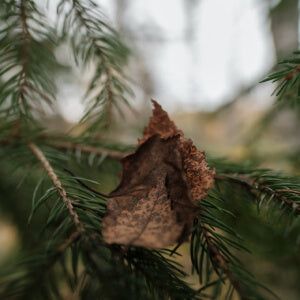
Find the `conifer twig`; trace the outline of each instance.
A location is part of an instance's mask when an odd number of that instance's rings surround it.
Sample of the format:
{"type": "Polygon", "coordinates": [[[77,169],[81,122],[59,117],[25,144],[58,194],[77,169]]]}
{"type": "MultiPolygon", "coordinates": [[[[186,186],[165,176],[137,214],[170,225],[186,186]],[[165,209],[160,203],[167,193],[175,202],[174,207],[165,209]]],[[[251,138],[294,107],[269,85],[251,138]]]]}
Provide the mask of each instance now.
{"type": "Polygon", "coordinates": [[[275,190],[270,190],[267,185],[259,184],[259,183],[254,184],[253,179],[249,178],[245,178],[243,175],[243,178],[237,178],[231,177],[224,175],[215,175],[215,179],[223,181],[231,182],[236,183],[245,187],[250,191],[256,190],[257,191],[263,192],[270,195],[274,195],[278,200],[285,203],[290,207],[296,209],[297,213],[300,213],[300,205],[289,199],[285,196],[284,196],[280,193],[293,193],[298,194],[300,193],[299,191],[289,190],[281,190],[283,189],[275,190]]]}
{"type": "Polygon", "coordinates": [[[80,238],[81,234],[81,233],[77,231],[73,233],[64,243],[59,246],[57,252],[60,253],[64,252],[64,251],[68,248],[75,242],[80,238]]]}
{"type": "Polygon", "coordinates": [[[72,202],[68,197],[66,192],[57,176],[49,162],[41,150],[33,143],[29,143],[28,146],[32,151],[41,163],[43,167],[46,171],[51,180],[55,187],[57,187],[59,195],[60,195],[68,210],[70,215],[72,218],[77,231],[81,232],[84,231],[84,227],[82,223],[80,221],[78,215],[75,211],[72,202]]]}
{"type": "Polygon", "coordinates": [[[300,65],[297,65],[293,70],[286,75],[285,75],[284,79],[287,80],[293,79],[291,78],[300,71],[300,65]]]}
{"type": "Polygon", "coordinates": [[[86,33],[89,38],[90,38],[95,49],[95,53],[99,56],[102,62],[102,65],[106,79],[105,80],[105,86],[107,90],[107,115],[108,117],[105,126],[106,128],[109,127],[112,119],[112,115],[113,97],[114,95],[111,80],[112,72],[108,65],[107,60],[101,48],[98,44],[96,39],[91,33],[91,28],[82,14],[82,9],[81,5],[77,0],[73,0],[73,7],[77,16],[80,21],[81,25],[86,29],[86,33]]]}
{"type": "Polygon", "coordinates": [[[109,156],[109,157],[121,160],[126,154],[123,153],[119,151],[109,150],[103,148],[91,146],[88,146],[80,144],[74,144],[67,142],[57,142],[51,146],[61,149],[72,150],[79,150],[85,153],[93,153],[97,155],[104,155],[102,154],[109,156]]]}
{"type": "Polygon", "coordinates": [[[242,288],[238,281],[235,278],[230,269],[230,267],[227,261],[224,257],[221,252],[211,238],[208,232],[205,228],[203,223],[201,221],[200,223],[200,229],[205,239],[213,260],[214,264],[225,273],[236,291],[238,291],[242,299],[245,300],[249,299],[249,298],[246,293],[242,288]]]}
{"type": "Polygon", "coordinates": [[[281,190],[276,190],[276,192],[287,192],[291,193],[300,194],[300,191],[289,190],[285,189],[279,189],[281,190]]]}
{"type": "Polygon", "coordinates": [[[56,252],[44,265],[44,267],[48,268],[52,266],[63,252],[67,249],[73,244],[78,241],[81,236],[81,234],[79,231],[75,231],[75,232],[71,234],[67,240],[58,247],[56,252]]]}
{"type": "MultiPolygon", "coordinates": [[[[38,263],[38,267],[33,268],[33,270],[27,269],[27,273],[19,272],[18,282],[21,286],[23,291],[23,295],[17,298],[24,298],[22,299],[28,298],[25,296],[32,296],[32,291],[36,288],[37,282],[41,282],[41,280],[46,272],[53,266],[64,252],[68,248],[79,240],[81,236],[80,232],[77,231],[70,235],[68,239],[63,243],[47,257],[45,257],[44,252],[41,257],[36,258],[36,262],[38,263]],[[25,286],[23,284],[25,278],[25,286]]],[[[11,299],[15,298],[18,293],[20,293],[19,289],[15,285],[15,290],[11,288],[11,287],[8,283],[5,290],[0,292],[1,299],[11,299]]]]}
{"type": "Polygon", "coordinates": [[[29,47],[29,43],[30,35],[28,26],[27,22],[26,7],[26,0],[22,0],[20,4],[20,16],[22,27],[22,37],[23,41],[22,50],[22,66],[20,78],[19,92],[20,102],[24,109],[25,105],[25,96],[24,98],[25,89],[27,86],[27,71],[28,67],[29,47]]]}
{"type": "MultiPolygon", "coordinates": [[[[83,144],[79,144],[68,142],[64,142],[56,141],[50,143],[53,148],[65,150],[79,150],[84,153],[100,155],[105,155],[111,158],[115,159],[120,160],[125,157],[128,153],[124,153],[120,151],[113,150],[109,150],[104,148],[92,146],[88,146],[83,144]]],[[[3,146],[12,145],[18,141],[18,139],[13,136],[11,136],[6,138],[0,139],[0,145],[5,145],[3,146]]]]}

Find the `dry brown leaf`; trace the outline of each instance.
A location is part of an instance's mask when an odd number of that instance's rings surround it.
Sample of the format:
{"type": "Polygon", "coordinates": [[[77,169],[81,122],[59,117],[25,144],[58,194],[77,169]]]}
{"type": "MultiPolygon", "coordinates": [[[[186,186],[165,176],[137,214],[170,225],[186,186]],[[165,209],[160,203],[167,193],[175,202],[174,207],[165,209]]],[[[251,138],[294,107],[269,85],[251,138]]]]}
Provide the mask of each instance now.
{"type": "Polygon", "coordinates": [[[148,126],[144,130],[143,139],[139,141],[136,151],[122,159],[123,173],[121,183],[110,195],[107,205],[107,211],[103,221],[102,234],[108,243],[139,246],[153,248],[162,248],[187,239],[194,219],[199,213],[200,209],[197,203],[207,195],[207,191],[212,187],[214,180],[214,171],[208,169],[204,152],[198,151],[191,141],[184,138],[182,133],[169,118],[167,114],[158,103],[152,100],[155,107],[148,126]]]}

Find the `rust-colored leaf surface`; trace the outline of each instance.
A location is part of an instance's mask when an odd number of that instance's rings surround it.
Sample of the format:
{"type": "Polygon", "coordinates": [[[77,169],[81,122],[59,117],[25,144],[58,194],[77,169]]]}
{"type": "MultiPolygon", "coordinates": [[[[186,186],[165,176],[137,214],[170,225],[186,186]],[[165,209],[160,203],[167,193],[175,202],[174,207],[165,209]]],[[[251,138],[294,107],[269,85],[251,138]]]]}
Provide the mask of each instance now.
{"type": "Polygon", "coordinates": [[[214,180],[214,171],[208,169],[204,152],[198,151],[191,141],[184,138],[183,133],[178,129],[158,103],[153,100],[154,106],[153,115],[150,119],[149,125],[145,127],[143,138],[139,141],[136,151],[126,156],[122,161],[123,171],[121,183],[110,195],[107,206],[107,211],[103,221],[102,234],[108,243],[139,246],[153,248],[160,248],[172,245],[187,239],[194,219],[198,215],[200,210],[197,203],[207,195],[207,191],[212,187],[214,180]]]}

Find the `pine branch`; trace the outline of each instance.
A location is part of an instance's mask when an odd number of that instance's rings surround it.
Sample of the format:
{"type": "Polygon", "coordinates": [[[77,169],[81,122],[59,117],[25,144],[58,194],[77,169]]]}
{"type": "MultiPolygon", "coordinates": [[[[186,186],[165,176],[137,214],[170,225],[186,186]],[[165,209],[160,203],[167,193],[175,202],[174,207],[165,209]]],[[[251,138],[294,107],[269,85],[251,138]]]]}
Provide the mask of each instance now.
{"type": "MultiPolygon", "coordinates": [[[[69,150],[78,151],[89,154],[93,154],[97,156],[102,156],[102,155],[118,160],[122,160],[128,153],[120,151],[107,149],[102,147],[89,145],[82,143],[75,142],[69,137],[63,136],[62,140],[70,140],[69,142],[63,141],[55,137],[49,136],[39,136],[41,137],[36,137],[36,141],[37,140],[41,142],[45,142],[52,147],[56,149],[65,150],[69,150]]],[[[0,139],[0,145],[6,146],[15,144],[20,142],[20,137],[15,134],[11,134],[10,136],[0,139]]]]}
{"type": "Polygon", "coordinates": [[[281,189],[283,190],[277,190],[277,192],[281,192],[290,193],[300,194],[300,191],[287,190],[281,189]]]}
{"type": "Polygon", "coordinates": [[[187,275],[179,268],[182,266],[167,257],[171,254],[167,252],[151,250],[135,247],[131,247],[125,250],[123,249],[113,250],[113,254],[119,257],[125,265],[128,265],[132,269],[136,276],[145,278],[149,289],[154,294],[155,291],[159,293],[156,298],[159,299],[174,299],[178,298],[183,299],[199,299],[197,291],[193,290],[187,283],[182,280],[187,275]],[[139,257],[138,260],[135,258],[139,257]]]}
{"type": "Polygon", "coordinates": [[[4,15],[5,21],[4,27],[1,31],[0,36],[0,64],[1,70],[0,74],[2,81],[0,87],[0,112],[2,117],[6,118],[6,122],[11,122],[24,123],[22,120],[31,122],[36,120],[38,116],[44,113],[47,106],[51,108],[54,101],[55,87],[51,74],[57,65],[56,59],[53,54],[53,49],[55,45],[55,40],[52,29],[47,23],[44,16],[38,9],[33,0],[17,0],[5,5],[6,11],[4,15]]]}
{"type": "Polygon", "coordinates": [[[36,255],[24,258],[13,266],[12,271],[8,270],[4,270],[6,279],[0,281],[0,295],[1,299],[12,299],[12,297],[23,297],[30,296],[32,299],[37,291],[47,289],[47,297],[51,295],[51,292],[55,292],[57,297],[60,293],[53,286],[53,282],[49,284],[48,281],[51,281],[49,274],[51,274],[53,267],[65,252],[68,249],[80,239],[81,235],[79,232],[74,232],[68,239],[55,249],[51,249],[45,256],[45,251],[44,251],[36,255]],[[8,276],[11,272],[13,277],[8,276]]]}
{"type": "MultiPolygon", "coordinates": [[[[245,174],[239,177],[235,176],[231,176],[227,174],[218,173],[215,175],[215,179],[218,180],[230,182],[238,184],[245,187],[247,189],[252,192],[255,191],[262,192],[271,196],[272,196],[279,201],[285,203],[290,209],[295,210],[299,213],[300,211],[300,204],[294,201],[299,198],[294,199],[290,197],[293,194],[299,195],[300,192],[292,189],[271,189],[269,185],[263,183],[260,178],[266,176],[268,172],[264,170],[254,169],[252,171],[254,173],[249,176],[245,174]]],[[[53,146],[59,149],[79,150],[85,153],[92,153],[96,155],[106,155],[112,158],[118,159],[122,159],[125,155],[124,153],[117,151],[112,151],[105,149],[97,147],[81,145],[82,144],[74,144],[66,142],[56,142],[53,146]]],[[[246,170],[251,173],[251,168],[246,170]]]]}
{"type": "Polygon", "coordinates": [[[112,74],[112,70],[108,66],[107,58],[101,48],[98,44],[96,38],[91,35],[93,31],[87,20],[82,14],[86,11],[85,10],[78,0],[73,0],[73,6],[75,10],[75,12],[81,24],[86,30],[88,36],[92,42],[92,44],[95,49],[95,55],[99,57],[101,62],[102,62],[102,67],[104,71],[105,77],[105,83],[104,85],[106,90],[107,98],[106,96],[107,106],[107,112],[106,110],[107,117],[107,121],[105,125],[107,127],[109,127],[111,122],[112,107],[113,99],[114,94],[113,93],[111,81],[112,74]]]}
{"type": "Polygon", "coordinates": [[[121,160],[125,155],[123,152],[110,150],[98,147],[91,146],[87,146],[82,144],[74,144],[70,142],[57,142],[52,144],[52,146],[58,149],[69,150],[78,150],[85,153],[99,155],[105,155],[112,158],[119,160],[121,160]]]}
{"type": "Polygon", "coordinates": [[[77,231],[75,232],[70,236],[68,240],[67,240],[62,244],[58,247],[57,253],[62,253],[73,244],[78,241],[81,235],[81,233],[77,231]]]}
{"type": "Polygon", "coordinates": [[[271,220],[274,226],[280,226],[282,231],[284,234],[282,238],[286,238],[288,235],[294,239],[296,245],[299,245],[300,241],[299,227],[300,213],[300,184],[299,177],[295,176],[289,176],[271,171],[267,169],[259,169],[255,167],[248,166],[248,171],[237,164],[232,164],[224,163],[223,166],[218,167],[221,172],[217,171],[216,180],[216,185],[220,184],[222,190],[226,195],[226,189],[234,190],[239,194],[244,190],[249,197],[249,201],[252,201],[256,203],[258,212],[264,209],[267,212],[262,216],[267,219],[269,223],[271,220]]]}
{"type": "Polygon", "coordinates": [[[249,299],[248,295],[246,293],[241,286],[238,281],[233,274],[232,272],[231,274],[230,266],[227,260],[222,254],[218,247],[213,241],[212,237],[211,236],[205,228],[205,225],[200,220],[200,224],[199,226],[202,233],[206,242],[208,249],[209,252],[212,258],[212,260],[216,268],[219,269],[222,274],[226,274],[236,291],[240,294],[241,298],[245,300],[249,299]]]}
{"type": "MultiPolygon", "coordinates": [[[[262,81],[263,82],[269,81],[276,82],[280,82],[278,86],[275,89],[273,93],[277,98],[277,103],[283,100],[292,106],[299,107],[300,101],[299,102],[300,96],[300,59],[297,57],[293,57],[282,60],[278,64],[283,65],[283,69],[279,71],[275,72],[262,81]]],[[[300,51],[295,51],[294,54],[299,56],[300,51]]]]}
{"type": "Polygon", "coordinates": [[[77,228],[78,232],[80,232],[84,231],[84,227],[82,223],[80,221],[77,213],[75,212],[72,201],[68,198],[67,194],[56,174],[51,166],[49,162],[41,151],[35,144],[29,142],[28,146],[32,151],[40,162],[50,178],[53,183],[66,206],[68,210],[69,214],[72,218],[75,226],[77,228]]]}
{"type": "MultiPolygon", "coordinates": [[[[191,254],[193,264],[201,278],[204,256],[207,260],[207,283],[198,291],[193,290],[184,280],[185,274],[175,262],[166,257],[171,251],[155,251],[134,247],[107,244],[101,235],[102,221],[106,211],[106,197],[99,195],[82,182],[84,178],[78,178],[61,170],[75,164],[73,156],[57,150],[75,150],[76,154],[87,153],[89,164],[93,165],[93,158],[99,155],[101,159],[106,156],[119,160],[125,156],[122,152],[105,149],[82,139],[75,139],[70,136],[56,139],[46,135],[42,137],[35,124],[35,131],[19,134],[22,129],[21,118],[36,119],[40,108],[53,103],[55,90],[49,70],[55,59],[52,52],[55,42],[52,31],[32,0],[10,1],[7,23],[0,32],[0,73],[1,78],[0,95],[1,115],[5,116],[1,130],[3,137],[0,141],[2,159],[10,158],[17,161],[15,170],[20,170],[24,179],[24,170],[37,165],[45,170],[47,175],[39,179],[37,173],[30,174],[37,180],[32,199],[32,215],[40,206],[48,206],[47,217],[43,222],[41,232],[46,233],[40,241],[42,254],[37,256],[29,255],[23,266],[17,271],[11,268],[13,279],[5,282],[1,287],[0,298],[32,296],[30,290],[37,299],[49,299],[54,293],[59,299],[60,275],[57,263],[59,259],[64,273],[63,288],[68,284],[72,288],[80,286],[81,298],[92,299],[99,297],[118,299],[125,295],[132,299],[194,299],[204,296],[203,291],[207,288],[220,285],[226,280],[230,281],[232,289],[238,292],[243,299],[263,299],[257,292],[259,286],[233,255],[234,250],[245,249],[239,235],[223,221],[224,215],[233,215],[230,211],[218,206],[213,200],[220,200],[221,196],[211,189],[209,196],[200,203],[202,210],[192,233],[191,254]],[[213,269],[219,279],[209,283],[208,278],[213,269]],[[82,280],[78,285],[78,274],[82,280]],[[67,269],[72,266],[73,274],[67,269]]],[[[89,124],[87,135],[89,139],[100,128],[111,125],[113,111],[121,103],[128,103],[124,95],[130,92],[126,84],[126,77],[121,70],[128,52],[115,33],[104,21],[96,5],[90,0],[61,0],[58,11],[65,5],[71,4],[66,14],[61,13],[64,19],[64,28],[70,36],[75,59],[79,64],[86,65],[91,62],[95,62],[96,70],[88,89],[86,97],[88,105],[83,121],[89,124]]],[[[258,208],[268,198],[268,202],[276,200],[284,214],[286,206],[293,216],[299,213],[299,184],[288,178],[262,170],[247,167],[243,169],[237,165],[235,173],[231,168],[228,172],[216,172],[216,185],[233,188],[240,187],[257,198],[258,208]]],[[[282,79],[288,84],[278,92],[288,94],[298,83],[299,76],[298,67],[294,66],[282,79]]],[[[221,294],[217,288],[213,299],[221,294]]],[[[18,187],[24,180],[18,178],[18,187]]]]}
{"type": "MultiPolygon", "coordinates": [[[[117,108],[120,103],[129,104],[124,94],[132,95],[132,92],[126,83],[127,80],[121,69],[127,59],[128,54],[128,50],[119,39],[118,35],[112,28],[102,21],[103,17],[97,5],[93,2],[89,0],[80,1],[76,0],[72,0],[71,6],[64,15],[65,19],[64,24],[65,30],[68,34],[73,30],[73,35],[71,39],[74,56],[77,63],[82,62],[85,66],[92,61],[96,65],[96,69],[85,96],[88,106],[81,122],[89,122],[88,132],[98,131],[102,127],[106,128],[112,123],[113,108],[117,108]]],[[[66,1],[62,0],[58,7],[59,14],[63,16],[63,8],[66,1]]]]}
{"type": "Polygon", "coordinates": [[[22,38],[23,42],[22,49],[22,67],[20,76],[19,91],[19,95],[24,112],[25,110],[25,90],[28,85],[27,78],[28,76],[27,71],[28,73],[29,53],[29,44],[31,37],[28,26],[27,22],[26,5],[26,0],[21,0],[20,7],[20,17],[22,25],[22,38]]]}
{"type": "Polygon", "coordinates": [[[299,197],[300,185],[299,176],[286,175],[267,169],[260,169],[259,167],[248,162],[244,163],[233,163],[220,159],[211,159],[209,162],[211,166],[216,168],[216,176],[215,178],[217,182],[227,182],[231,189],[236,185],[243,188],[247,191],[250,192],[257,204],[258,212],[263,206],[267,208],[272,203],[273,203],[269,211],[268,216],[270,216],[276,212],[275,207],[280,213],[277,222],[285,215],[289,215],[289,222],[294,219],[291,224],[286,224],[286,230],[294,226],[293,223],[297,222],[297,217],[299,217],[300,195],[299,197]]]}
{"type": "Polygon", "coordinates": [[[229,176],[225,174],[222,175],[215,175],[215,180],[225,181],[238,184],[245,187],[247,189],[251,192],[255,191],[262,192],[271,196],[272,196],[280,202],[285,204],[291,208],[291,209],[296,210],[298,215],[300,212],[300,204],[296,202],[284,195],[282,194],[300,194],[300,191],[295,191],[291,189],[272,189],[267,185],[263,184],[256,180],[260,177],[256,178],[246,177],[244,174],[243,177],[237,177],[229,176]]]}
{"type": "MultiPolygon", "coordinates": [[[[169,295],[171,298],[177,294],[184,295],[188,293],[190,296],[192,292],[178,277],[178,273],[175,272],[174,277],[172,275],[172,280],[167,276],[173,269],[166,269],[166,265],[160,260],[152,257],[152,250],[144,254],[144,252],[135,254],[136,249],[133,248],[125,250],[121,248],[116,251],[113,246],[108,245],[103,242],[98,229],[101,228],[101,220],[105,212],[105,208],[97,208],[102,204],[97,201],[92,200],[92,192],[77,186],[76,179],[62,175],[59,176],[60,185],[54,184],[57,189],[62,186],[68,198],[71,202],[73,211],[78,214],[78,219],[82,222],[87,229],[84,234],[86,238],[83,239],[83,243],[80,247],[80,253],[86,253],[89,257],[89,261],[93,260],[95,262],[88,268],[90,276],[95,278],[95,272],[98,272],[99,277],[107,286],[107,292],[113,293],[114,287],[108,282],[108,278],[104,279],[107,274],[102,265],[103,260],[107,265],[107,255],[104,254],[109,250],[111,257],[116,257],[118,262],[109,261],[110,270],[115,270],[110,273],[113,278],[116,273],[119,279],[124,282],[126,276],[131,275],[134,282],[136,276],[144,279],[151,283],[151,287],[163,295],[169,295]],[[130,270],[126,269],[129,261],[131,266],[130,270]],[[125,265],[121,268],[119,260],[125,265]],[[138,254],[139,260],[134,259],[138,254]],[[174,290],[174,285],[179,288],[174,290]],[[86,247],[92,247],[89,251],[86,247]],[[87,246],[91,244],[96,246],[87,246]],[[78,199],[78,201],[70,199],[78,199]]],[[[235,286],[236,290],[240,289],[245,291],[246,295],[253,295],[252,289],[249,291],[247,284],[245,290],[245,274],[242,278],[242,285],[240,282],[240,267],[232,264],[231,250],[219,245],[221,241],[227,241],[225,236],[220,237],[218,232],[212,233],[211,228],[219,224],[221,230],[232,233],[228,228],[221,224],[221,218],[207,208],[214,208],[213,204],[203,200],[200,204],[205,208],[200,217],[202,224],[201,236],[205,238],[205,243],[203,247],[209,256],[211,254],[213,264],[223,279],[225,272],[226,276],[235,286]],[[228,271],[233,277],[233,280],[224,270],[226,269],[224,262],[229,267],[228,271]],[[240,288],[234,281],[240,284],[240,288]],[[216,254],[222,255],[222,258],[216,254]]],[[[46,154],[41,155],[37,146],[33,144],[34,146],[29,147],[54,183],[58,177],[57,171],[50,165],[50,158],[56,166],[66,165],[60,159],[60,152],[55,152],[49,148],[46,154]],[[47,160],[56,177],[52,173],[47,165],[47,160]]],[[[49,215],[49,220],[53,220],[54,217],[60,215],[57,211],[61,208],[54,205],[49,215]]],[[[194,248],[198,244],[203,245],[197,239],[193,238],[192,243],[194,248]]],[[[233,241],[228,242],[236,248],[241,247],[233,241]]],[[[59,223],[59,228],[55,225],[59,231],[64,227],[64,223],[59,223]]],[[[198,249],[193,256],[194,257],[199,257],[198,249]]],[[[195,265],[199,263],[198,259],[193,258],[195,265]]],[[[196,293],[195,295],[185,299],[195,299],[196,293]]],[[[42,203],[48,198],[44,196],[42,203]]],[[[253,278],[248,281],[253,283],[253,278]]],[[[226,211],[219,208],[218,211],[226,211]]],[[[85,289],[90,289],[86,285],[85,289]]],[[[180,299],[184,299],[183,295],[180,299]]]]}
{"type": "MultiPolygon", "coordinates": [[[[294,190],[292,188],[288,189],[278,188],[273,189],[267,184],[262,182],[263,178],[269,175],[273,175],[267,170],[262,170],[255,168],[251,169],[247,165],[245,171],[251,175],[243,174],[243,171],[241,176],[234,176],[217,172],[215,179],[218,180],[230,182],[243,186],[251,192],[261,192],[273,197],[279,201],[285,203],[291,210],[295,210],[298,214],[300,211],[300,204],[296,201],[299,201],[298,197],[294,198],[293,194],[298,195],[300,194],[300,191],[294,190]]],[[[59,149],[75,150],[79,150],[85,153],[91,153],[97,155],[106,155],[109,157],[120,160],[127,154],[125,154],[119,151],[114,151],[92,146],[87,146],[79,144],[74,144],[70,142],[55,142],[52,146],[59,149]]],[[[279,175],[274,174],[274,180],[277,177],[285,180],[286,178],[279,175]]],[[[8,141],[4,140],[3,142],[5,143],[8,141]]],[[[233,170],[234,174],[237,170],[233,170]]]]}
{"type": "MultiPolygon", "coordinates": [[[[99,227],[92,216],[96,213],[98,220],[103,213],[99,215],[97,210],[93,209],[92,201],[88,200],[92,203],[86,206],[80,201],[79,202],[67,203],[69,213],[76,222],[74,211],[87,229],[84,233],[83,241],[80,245],[81,254],[88,258],[89,264],[85,265],[87,271],[94,279],[97,275],[101,281],[97,284],[105,284],[106,294],[109,290],[109,296],[116,292],[110,278],[119,278],[121,286],[128,276],[135,278],[145,278],[149,284],[151,283],[153,290],[162,294],[159,295],[170,295],[172,296],[181,295],[181,299],[195,299],[196,292],[186,285],[179,277],[180,274],[181,278],[184,274],[173,266],[171,261],[167,262],[167,259],[161,256],[156,256],[152,251],[135,249],[125,250],[121,248],[117,249],[113,246],[106,244],[100,235],[99,227]],[[107,272],[106,268],[99,264],[99,260],[103,262],[103,255],[108,250],[112,251],[112,255],[108,261],[105,257],[105,261],[111,265],[111,271],[107,272]],[[140,260],[135,259],[138,251],[140,260]],[[130,260],[131,269],[128,269],[128,264],[130,260]],[[104,252],[101,248],[106,249],[104,252]],[[114,260],[118,261],[117,265],[114,260]]],[[[59,180],[49,162],[41,151],[36,145],[31,143],[29,147],[38,159],[47,173],[53,184],[57,187],[62,199],[71,193],[64,190],[63,185],[67,186],[66,182],[70,180],[76,181],[73,177],[64,179],[65,183],[59,180]]],[[[58,247],[58,253],[65,250],[70,244],[73,238],[58,247]]],[[[53,219],[52,215],[56,215],[57,210],[54,206],[50,213],[49,219],[53,219]]],[[[77,231],[73,234],[76,238],[82,232],[77,225],[77,231]]],[[[49,260],[48,266],[53,261],[56,256],[51,260],[49,260]]],[[[131,292],[136,294],[136,288],[131,292]]],[[[65,202],[69,201],[69,198],[63,201],[65,202]]],[[[158,297],[165,300],[165,297],[158,297]]],[[[81,196],[77,199],[83,199],[81,196]]],[[[138,284],[134,282],[130,284],[138,284]]]]}
{"type": "MultiPolygon", "coordinates": [[[[272,293],[255,280],[252,275],[248,272],[238,258],[235,257],[233,253],[237,251],[250,251],[243,246],[243,242],[241,238],[234,229],[230,228],[223,220],[229,217],[232,218],[233,214],[229,211],[221,207],[219,203],[223,203],[222,194],[219,194],[217,188],[209,192],[208,197],[199,203],[203,210],[195,221],[193,230],[192,230],[190,254],[193,266],[196,271],[199,275],[199,279],[201,284],[203,283],[203,272],[205,269],[205,282],[199,291],[204,291],[214,285],[216,286],[215,294],[212,298],[220,294],[225,285],[225,280],[228,279],[234,291],[238,293],[242,299],[266,299],[261,293],[261,288],[266,290],[272,294],[272,293]],[[210,283],[211,276],[214,280],[213,272],[219,278],[210,283]]],[[[234,293],[230,293],[229,298],[225,299],[232,299],[234,293]]]]}

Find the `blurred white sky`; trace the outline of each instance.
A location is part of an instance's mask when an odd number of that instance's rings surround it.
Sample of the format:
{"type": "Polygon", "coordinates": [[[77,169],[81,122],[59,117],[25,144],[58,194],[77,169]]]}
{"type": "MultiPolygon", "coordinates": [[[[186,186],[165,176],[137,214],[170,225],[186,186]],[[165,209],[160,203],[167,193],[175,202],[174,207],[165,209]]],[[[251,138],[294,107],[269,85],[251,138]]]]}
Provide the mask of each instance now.
{"type": "MultiPolygon", "coordinates": [[[[239,89],[259,81],[273,65],[275,57],[268,16],[267,1],[255,0],[188,0],[195,4],[189,15],[186,14],[186,0],[129,0],[125,15],[129,29],[134,34],[137,41],[138,52],[143,59],[153,81],[155,89],[153,96],[169,110],[177,110],[181,108],[188,110],[202,109],[209,110],[214,108],[234,96],[239,89]],[[157,35],[158,40],[154,41],[148,40],[146,34],[149,28],[157,35]],[[192,24],[192,39],[187,36],[188,24],[192,24]],[[191,23],[187,22],[187,18],[191,18],[191,23]]],[[[77,119],[81,113],[82,107],[78,105],[80,93],[72,92],[72,100],[68,101],[66,111],[73,111],[65,116],[72,121],[77,119]]],[[[110,0],[98,0],[99,4],[107,15],[113,20],[116,15],[116,1],[110,0]]]]}
{"type": "MultiPolygon", "coordinates": [[[[187,27],[186,0],[130,0],[126,14],[129,28],[134,32],[142,28],[146,31],[150,27],[154,27],[158,36],[163,38],[167,41],[162,43],[149,42],[141,36],[143,31],[135,33],[143,41],[138,44],[156,88],[153,97],[157,99],[169,109],[173,110],[179,107],[189,110],[200,109],[212,109],[234,96],[239,89],[259,81],[273,65],[275,57],[266,1],[256,0],[201,0],[195,1],[191,16],[194,30],[192,39],[188,41],[185,37],[187,27]]],[[[116,1],[108,0],[99,1],[112,19],[114,15],[116,1]]]]}

